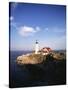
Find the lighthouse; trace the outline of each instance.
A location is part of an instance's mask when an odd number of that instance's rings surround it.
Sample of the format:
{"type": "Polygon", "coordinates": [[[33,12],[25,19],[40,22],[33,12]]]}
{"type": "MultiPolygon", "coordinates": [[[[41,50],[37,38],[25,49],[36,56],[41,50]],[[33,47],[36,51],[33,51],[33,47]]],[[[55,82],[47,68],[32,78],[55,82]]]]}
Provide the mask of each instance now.
{"type": "Polygon", "coordinates": [[[37,40],[36,39],[35,48],[35,54],[38,54],[39,49],[39,45],[37,40]]]}

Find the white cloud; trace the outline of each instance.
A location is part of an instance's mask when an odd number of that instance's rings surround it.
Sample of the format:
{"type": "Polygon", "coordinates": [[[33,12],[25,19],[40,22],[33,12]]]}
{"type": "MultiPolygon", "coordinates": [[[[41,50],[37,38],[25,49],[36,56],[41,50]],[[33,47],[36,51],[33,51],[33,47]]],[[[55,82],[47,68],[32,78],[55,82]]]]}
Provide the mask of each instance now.
{"type": "Polygon", "coordinates": [[[54,27],[53,32],[58,33],[64,33],[66,31],[64,29],[60,28],[55,28],[54,27]]]}
{"type": "Polygon", "coordinates": [[[10,23],[11,26],[15,28],[15,30],[18,30],[19,28],[18,23],[14,21],[14,17],[13,16],[9,16],[11,17],[9,18],[11,22],[10,23]]]}
{"type": "Polygon", "coordinates": [[[35,28],[26,26],[21,26],[19,29],[19,34],[25,37],[30,36],[31,36],[40,30],[40,28],[38,27],[35,28]]]}
{"type": "Polygon", "coordinates": [[[67,31],[63,28],[55,27],[50,27],[52,28],[47,28],[43,29],[46,31],[44,32],[48,32],[57,33],[55,34],[60,33],[65,33],[67,31]]]}
{"type": "Polygon", "coordinates": [[[14,22],[11,22],[11,26],[15,28],[15,30],[19,30],[18,24],[14,22]]]}
{"type": "Polygon", "coordinates": [[[40,27],[37,26],[36,29],[36,31],[40,31],[40,27]]]}
{"type": "Polygon", "coordinates": [[[53,50],[58,49],[56,50],[63,49],[65,50],[66,48],[66,36],[64,35],[62,36],[58,37],[54,38],[56,37],[51,37],[50,39],[48,38],[45,40],[41,40],[40,43],[41,41],[40,46],[40,48],[42,48],[46,46],[52,48],[53,50]]]}
{"type": "Polygon", "coordinates": [[[12,17],[11,15],[9,19],[11,20],[9,21],[11,21],[15,20],[14,19],[13,15],[12,17]]]}
{"type": "Polygon", "coordinates": [[[12,3],[12,7],[15,9],[17,7],[18,3],[17,2],[13,2],[15,3],[12,3]]]}
{"type": "Polygon", "coordinates": [[[50,29],[46,28],[44,29],[47,31],[50,29]]]}

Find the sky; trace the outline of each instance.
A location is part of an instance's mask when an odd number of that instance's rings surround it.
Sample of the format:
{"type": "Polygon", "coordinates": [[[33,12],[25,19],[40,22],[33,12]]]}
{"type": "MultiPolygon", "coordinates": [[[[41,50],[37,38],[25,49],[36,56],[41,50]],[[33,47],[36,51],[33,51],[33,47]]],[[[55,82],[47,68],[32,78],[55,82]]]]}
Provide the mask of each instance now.
{"type": "Polygon", "coordinates": [[[62,5],[54,5],[40,4],[24,3],[18,3],[14,2],[16,3],[10,3],[9,6],[9,19],[10,25],[9,23],[10,27],[9,29],[10,37],[10,50],[34,50],[35,46],[35,41],[38,40],[39,44],[39,49],[43,48],[44,47],[49,47],[54,50],[62,50],[60,49],[65,50],[66,48],[66,7],[62,5]]]}

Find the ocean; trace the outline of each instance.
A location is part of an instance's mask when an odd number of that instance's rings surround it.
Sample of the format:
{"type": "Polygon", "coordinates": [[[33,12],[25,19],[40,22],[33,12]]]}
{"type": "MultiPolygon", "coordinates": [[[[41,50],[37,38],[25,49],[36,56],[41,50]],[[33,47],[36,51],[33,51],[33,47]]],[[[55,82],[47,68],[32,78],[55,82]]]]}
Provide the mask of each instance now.
{"type": "Polygon", "coordinates": [[[59,85],[66,84],[66,60],[62,61],[54,61],[56,60],[46,62],[41,64],[29,65],[31,64],[27,65],[18,65],[16,62],[16,58],[21,55],[23,54],[30,53],[32,52],[30,51],[10,51],[9,58],[9,87],[13,88],[20,87],[25,87],[40,86],[44,86],[55,85],[59,85]]]}

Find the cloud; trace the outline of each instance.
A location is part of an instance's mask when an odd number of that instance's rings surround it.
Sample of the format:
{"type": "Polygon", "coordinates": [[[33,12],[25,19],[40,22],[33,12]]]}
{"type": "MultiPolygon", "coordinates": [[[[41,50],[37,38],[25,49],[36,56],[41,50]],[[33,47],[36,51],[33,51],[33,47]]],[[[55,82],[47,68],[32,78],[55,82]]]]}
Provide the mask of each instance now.
{"type": "Polygon", "coordinates": [[[50,32],[51,34],[51,32],[55,34],[59,34],[57,33],[61,34],[59,33],[65,33],[67,31],[63,28],[55,27],[48,27],[50,28],[45,28],[44,31],[46,32],[50,32]]]}
{"type": "Polygon", "coordinates": [[[12,22],[11,21],[11,26],[15,28],[15,30],[19,30],[18,23],[12,22]]]}
{"type": "Polygon", "coordinates": [[[36,29],[36,31],[40,31],[40,27],[37,26],[36,29]]]}
{"type": "Polygon", "coordinates": [[[53,49],[53,50],[58,49],[56,50],[63,49],[65,50],[66,48],[66,36],[64,35],[62,36],[58,37],[54,38],[56,37],[51,37],[50,39],[48,38],[45,40],[40,41],[41,43],[40,44],[40,48],[47,46],[53,49]]]}
{"type": "Polygon", "coordinates": [[[21,26],[19,29],[19,33],[20,35],[25,37],[30,36],[31,36],[39,31],[41,29],[38,27],[34,27],[36,28],[25,26],[21,26]]]}
{"type": "Polygon", "coordinates": [[[15,9],[17,7],[18,3],[17,2],[13,2],[15,3],[12,3],[12,7],[15,9]]]}
{"type": "Polygon", "coordinates": [[[50,30],[48,29],[50,28],[45,28],[46,31],[50,30]]]}
{"type": "Polygon", "coordinates": [[[12,17],[11,15],[9,19],[11,20],[9,21],[11,21],[15,20],[14,19],[13,15],[12,17]]]}
{"type": "Polygon", "coordinates": [[[17,31],[19,28],[18,23],[14,21],[14,17],[12,16],[10,16],[9,20],[10,18],[10,26],[14,27],[17,31]]]}
{"type": "Polygon", "coordinates": [[[62,28],[61,28],[55,27],[57,28],[53,28],[52,31],[56,33],[64,33],[66,31],[62,28]]]}

